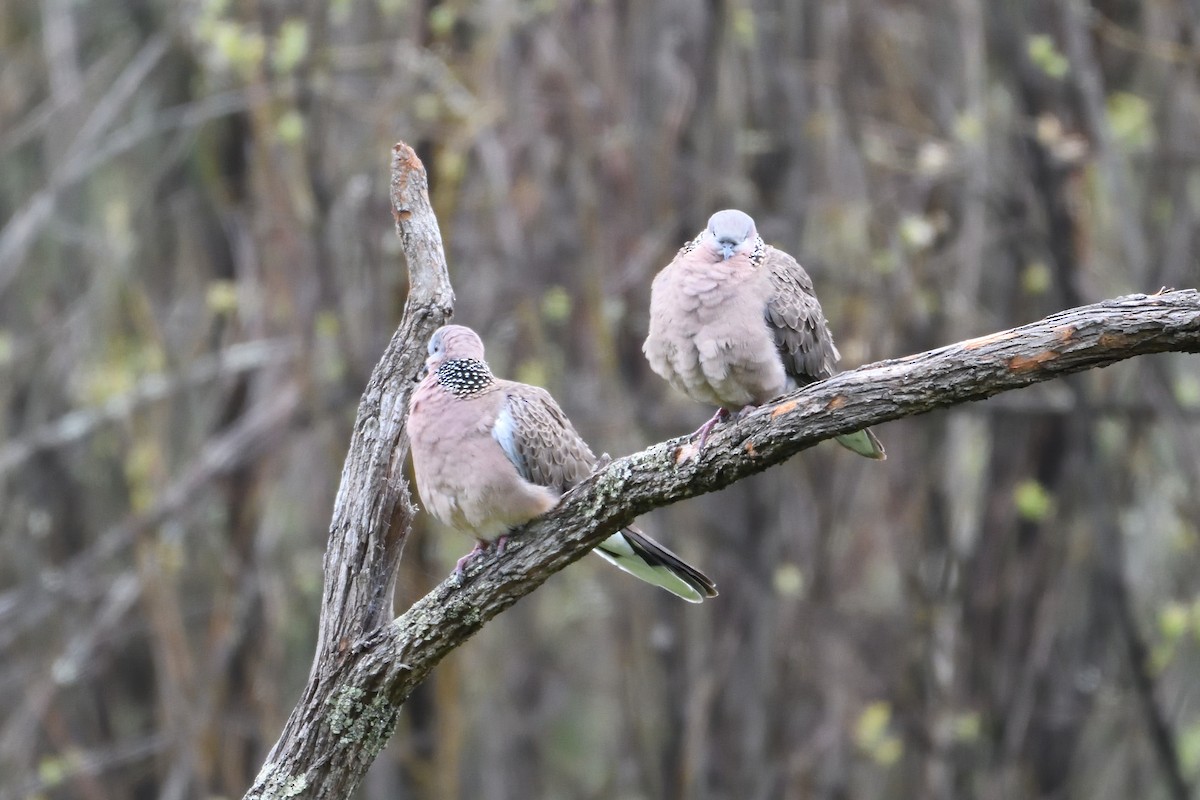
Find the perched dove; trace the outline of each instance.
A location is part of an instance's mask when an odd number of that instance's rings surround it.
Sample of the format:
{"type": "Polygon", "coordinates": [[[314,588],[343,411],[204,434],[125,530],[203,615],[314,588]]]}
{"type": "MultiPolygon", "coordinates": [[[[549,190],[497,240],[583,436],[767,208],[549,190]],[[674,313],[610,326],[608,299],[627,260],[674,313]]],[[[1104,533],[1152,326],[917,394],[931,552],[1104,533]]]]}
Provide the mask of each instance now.
{"type": "MultiPolygon", "coordinates": [[[[591,473],[597,459],[548,392],[539,387],[495,378],[484,359],[484,346],[474,330],[453,324],[438,329],[429,340],[426,374],[410,398],[408,425],[417,488],[428,512],[445,523],[476,538],[477,547],[457,562],[457,574],[475,553],[487,548],[492,539],[502,551],[508,531],[554,508],[562,494],[591,473]]],[[[718,594],[712,580],[631,526],[603,541],[594,551],[627,573],[695,603],[718,594]]]]}
{"type": "MultiPolygon", "coordinates": [[[[832,376],[839,356],[809,276],[793,257],[764,243],[751,216],[732,208],[712,214],[705,229],[679,251],[673,261],[658,274],[652,284],[649,332],[642,349],[654,371],[692,399],[720,406],[716,414],[698,430],[701,449],[713,426],[734,411],[745,411],[803,385],[832,376]]],[[[838,442],[862,456],[884,460],[884,447],[869,429],[837,437],[838,442]]]]}

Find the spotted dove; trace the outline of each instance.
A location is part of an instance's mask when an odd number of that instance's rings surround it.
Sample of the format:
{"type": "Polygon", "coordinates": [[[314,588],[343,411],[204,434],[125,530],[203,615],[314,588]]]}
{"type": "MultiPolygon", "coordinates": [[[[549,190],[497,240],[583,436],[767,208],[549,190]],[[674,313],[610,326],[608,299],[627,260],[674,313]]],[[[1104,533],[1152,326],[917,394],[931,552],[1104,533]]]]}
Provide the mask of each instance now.
{"type": "MultiPolygon", "coordinates": [[[[649,333],[642,348],[653,370],[690,398],[719,406],[717,413],[699,429],[701,449],[712,427],[732,412],[752,408],[806,384],[832,376],[839,356],[809,276],[793,257],[764,243],[751,216],[732,208],[714,213],[703,231],[680,249],[673,261],[658,274],[652,284],[649,333]]],[[[838,442],[862,456],[884,460],[884,447],[869,429],[837,437],[838,442]]]]}
{"type": "MultiPolygon", "coordinates": [[[[410,398],[408,425],[417,488],[427,511],[447,525],[476,537],[476,548],[459,560],[456,571],[459,575],[470,558],[495,540],[501,550],[509,531],[554,508],[562,494],[590,474],[598,460],[548,392],[539,387],[495,378],[484,359],[484,346],[476,333],[464,326],[452,325],[439,328],[429,340],[426,374],[410,398]]],[[[717,594],[714,583],[706,576],[631,525],[603,541],[594,551],[626,572],[694,603],[717,594]]]]}

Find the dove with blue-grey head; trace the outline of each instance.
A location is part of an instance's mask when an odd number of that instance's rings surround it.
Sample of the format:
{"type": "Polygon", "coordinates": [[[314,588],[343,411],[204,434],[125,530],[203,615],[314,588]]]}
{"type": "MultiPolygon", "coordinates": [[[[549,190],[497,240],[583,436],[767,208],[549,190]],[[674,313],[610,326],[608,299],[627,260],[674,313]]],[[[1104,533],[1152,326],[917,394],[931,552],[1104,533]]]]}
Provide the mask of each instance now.
{"type": "MultiPolygon", "coordinates": [[[[831,376],[840,357],[809,276],[792,255],[765,244],[749,214],[730,208],[713,214],[704,230],[679,250],[672,262],[659,272],[652,284],[649,331],[642,349],[653,370],[693,400],[718,406],[718,412],[698,430],[701,450],[713,426],[733,412],[749,410],[799,387],[831,376]]],[[[884,460],[884,447],[868,428],[835,438],[837,442],[862,456],[884,460]]]]}
{"type": "MultiPolygon", "coordinates": [[[[496,378],[485,361],[483,343],[474,331],[458,324],[441,327],[429,339],[426,373],[410,399],[408,425],[416,484],[426,510],[444,523],[477,539],[476,548],[459,560],[455,570],[459,575],[473,555],[495,542],[501,550],[511,530],[555,508],[562,494],[591,474],[598,460],[552,397],[544,388],[496,378]]],[[[710,578],[631,525],[600,543],[593,551],[634,576],[694,603],[718,594],[710,578]]]]}

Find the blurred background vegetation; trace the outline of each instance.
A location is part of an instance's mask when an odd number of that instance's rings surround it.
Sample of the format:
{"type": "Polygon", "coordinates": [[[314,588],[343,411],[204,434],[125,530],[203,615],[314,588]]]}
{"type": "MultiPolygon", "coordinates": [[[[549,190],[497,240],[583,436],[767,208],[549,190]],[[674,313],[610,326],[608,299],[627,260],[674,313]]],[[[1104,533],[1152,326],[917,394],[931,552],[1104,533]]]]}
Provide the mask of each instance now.
{"type": "MultiPolygon", "coordinates": [[[[0,0],[0,798],[230,798],[242,795],[298,696],[312,659],[327,522],[359,394],[403,307],[406,277],[387,202],[389,146],[404,138],[426,161],[458,296],[456,319],[483,332],[497,373],[549,387],[596,449],[618,455],[693,429],[712,412],[674,395],[641,359],[651,277],[716,209],[736,205],[754,214],[767,240],[796,254],[812,274],[848,366],[918,351],[1121,293],[1197,285],[1200,229],[1200,5],[1182,0],[368,0],[0,0]]],[[[560,574],[450,657],[404,709],[397,734],[358,794],[362,798],[1185,798],[1200,776],[1200,363],[1163,355],[879,428],[891,458],[878,465],[826,444],[737,487],[650,515],[646,528],[710,572],[723,594],[691,607],[588,559],[560,574]]],[[[470,542],[421,518],[400,570],[400,608],[441,579],[470,542]]]]}

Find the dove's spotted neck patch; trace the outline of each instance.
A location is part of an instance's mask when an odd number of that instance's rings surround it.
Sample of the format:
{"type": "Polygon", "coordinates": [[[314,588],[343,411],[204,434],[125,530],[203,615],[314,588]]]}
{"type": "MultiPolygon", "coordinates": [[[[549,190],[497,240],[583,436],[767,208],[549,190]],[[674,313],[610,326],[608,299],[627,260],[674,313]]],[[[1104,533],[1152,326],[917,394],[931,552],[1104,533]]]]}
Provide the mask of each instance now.
{"type": "Polygon", "coordinates": [[[478,359],[451,359],[442,363],[436,370],[436,379],[438,384],[455,395],[461,397],[475,395],[489,388],[494,382],[494,378],[487,364],[478,359]]]}
{"type": "Polygon", "coordinates": [[[754,241],[751,251],[748,256],[749,260],[756,266],[760,265],[765,254],[766,245],[763,239],[756,235],[754,241]]]}

